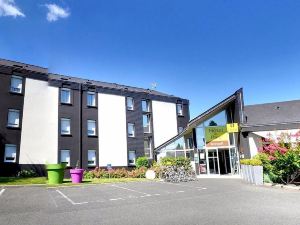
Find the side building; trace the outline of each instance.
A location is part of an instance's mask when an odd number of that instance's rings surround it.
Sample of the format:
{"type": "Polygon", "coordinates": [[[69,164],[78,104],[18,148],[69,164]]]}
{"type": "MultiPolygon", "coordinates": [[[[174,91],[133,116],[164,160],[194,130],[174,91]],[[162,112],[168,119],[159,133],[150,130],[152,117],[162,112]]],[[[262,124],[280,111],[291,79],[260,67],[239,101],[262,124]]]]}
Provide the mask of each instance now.
{"type": "Polygon", "coordinates": [[[39,174],[44,174],[44,164],[51,163],[66,162],[69,167],[74,167],[78,161],[82,168],[106,167],[109,163],[112,167],[127,167],[134,166],[137,157],[145,156],[152,160],[154,156],[154,149],[184,129],[189,121],[189,101],[184,99],[149,89],[145,89],[110,83],[89,80],[49,73],[49,69],[7,60],[0,60],[0,175],[12,175],[21,169],[35,169],[39,174]]]}

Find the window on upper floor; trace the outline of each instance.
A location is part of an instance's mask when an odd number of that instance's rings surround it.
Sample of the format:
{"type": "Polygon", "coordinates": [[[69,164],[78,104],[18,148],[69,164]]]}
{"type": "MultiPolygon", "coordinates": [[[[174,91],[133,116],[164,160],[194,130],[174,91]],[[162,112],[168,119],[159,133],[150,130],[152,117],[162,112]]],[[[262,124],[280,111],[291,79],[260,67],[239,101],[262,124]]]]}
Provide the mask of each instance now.
{"type": "Polygon", "coordinates": [[[5,149],[4,162],[8,162],[15,163],[16,161],[16,149],[17,149],[16,145],[10,144],[6,144],[5,147],[5,149]]]}
{"type": "Polygon", "coordinates": [[[152,146],[151,142],[152,144],[151,140],[152,141],[151,137],[147,137],[149,138],[145,138],[144,141],[144,153],[147,158],[152,158],[152,147],[150,146],[152,146]]]}
{"type": "Polygon", "coordinates": [[[87,92],[87,105],[93,107],[97,106],[96,105],[96,93],[94,92],[87,92]]]}
{"type": "Polygon", "coordinates": [[[134,99],[131,97],[127,97],[127,110],[134,110],[134,99]]]}
{"type": "Polygon", "coordinates": [[[144,133],[151,133],[151,115],[149,114],[145,114],[147,115],[143,115],[143,127],[144,133]]]}
{"type": "Polygon", "coordinates": [[[135,124],[131,123],[128,123],[128,137],[135,137],[135,124]]]}
{"type": "Polygon", "coordinates": [[[71,120],[67,118],[61,118],[61,134],[64,135],[70,135],[71,133],[71,120]]]}
{"type": "Polygon", "coordinates": [[[178,127],[178,133],[181,133],[182,132],[184,128],[182,127],[178,127]]]}
{"type": "Polygon", "coordinates": [[[19,76],[14,76],[14,75],[11,77],[10,92],[15,93],[22,93],[23,79],[23,78],[19,76]]]}
{"type": "Polygon", "coordinates": [[[8,112],[8,117],[7,126],[10,127],[18,128],[19,126],[19,121],[20,111],[15,109],[9,109],[8,112]]]}
{"type": "Polygon", "coordinates": [[[88,136],[95,136],[97,135],[96,128],[96,121],[94,120],[87,120],[87,132],[88,136]]]}
{"type": "Polygon", "coordinates": [[[60,95],[60,102],[64,104],[71,104],[71,90],[68,88],[61,88],[60,95]]]}
{"type": "Polygon", "coordinates": [[[148,100],[142,100],[142,111],[145,112],[150,112],[150,101],[148,100]]]}
{"type": "Polygon", "coordinates": [[[175,104],[177,105],[177,115],[182,116],[183,114],[183,105],[184,104],[180,103],[175,104]]]}
{"type": "Polygon", "coordinates": [[[69,165],[70,167],[70,150],[61,150],[60,153],[60,162],[62,163],[66,163],[68,167],[69,165]]]}
{"type": "Polygon", "coordinates": [[[88,150],[88,166],[96,166],[96,150],[88,150]]]}

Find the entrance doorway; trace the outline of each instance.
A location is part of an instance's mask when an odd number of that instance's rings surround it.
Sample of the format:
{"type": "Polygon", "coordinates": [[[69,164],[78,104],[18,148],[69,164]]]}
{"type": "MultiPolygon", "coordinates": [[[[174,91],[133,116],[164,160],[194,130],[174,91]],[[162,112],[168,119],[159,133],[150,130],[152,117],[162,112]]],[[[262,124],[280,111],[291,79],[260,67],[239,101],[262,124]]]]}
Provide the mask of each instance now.
{"type": "Polygon", "coordinates": [[[207,163],[208,174],[224,175],[229,174],[233,175],[235,174],[239,174],[239,163],[238,156],[236,148],[220,148],[216,149],[207,149],[207,159],[206,163],[207,163]]]}

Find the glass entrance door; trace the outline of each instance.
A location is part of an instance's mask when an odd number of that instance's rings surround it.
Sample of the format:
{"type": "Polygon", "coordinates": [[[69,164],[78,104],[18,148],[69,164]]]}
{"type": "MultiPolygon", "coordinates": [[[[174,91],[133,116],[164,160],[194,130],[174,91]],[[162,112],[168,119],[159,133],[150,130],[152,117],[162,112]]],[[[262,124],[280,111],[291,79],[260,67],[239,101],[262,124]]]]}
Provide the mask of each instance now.
{"type": "Polygon", "coordinates": [[[216,149],[208,149],[207,151],[207,155],[208,163],[209,171],[208,169],[209,174],[219,174],[219,165],[218,154],[218,150],[216,149]]]}

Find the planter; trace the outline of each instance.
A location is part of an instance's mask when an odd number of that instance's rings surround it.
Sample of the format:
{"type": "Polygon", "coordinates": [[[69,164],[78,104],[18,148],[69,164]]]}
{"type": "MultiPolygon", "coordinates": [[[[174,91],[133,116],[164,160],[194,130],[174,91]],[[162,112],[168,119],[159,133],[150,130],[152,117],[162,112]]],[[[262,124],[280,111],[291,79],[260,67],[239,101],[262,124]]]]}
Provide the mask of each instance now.
{"type": "Polygon", "coordinates": [[[70,171],[72,183],[82,183],[84,169],[71,169],[70,171]]]}
{"type": "Polygon", "coordinates": [[[66,169],[66,164],[47,164],[46,167],[46,169],[48,177],[48,184],[59,184],[63,183],[64,173],[65,167],[66,169]]]}
{"type": "Polygon", "coordinates": [[[263,167],[261,166],[252,166],[253,173],[254,183],[256,185],[263,185],[263,167]]]}

